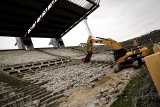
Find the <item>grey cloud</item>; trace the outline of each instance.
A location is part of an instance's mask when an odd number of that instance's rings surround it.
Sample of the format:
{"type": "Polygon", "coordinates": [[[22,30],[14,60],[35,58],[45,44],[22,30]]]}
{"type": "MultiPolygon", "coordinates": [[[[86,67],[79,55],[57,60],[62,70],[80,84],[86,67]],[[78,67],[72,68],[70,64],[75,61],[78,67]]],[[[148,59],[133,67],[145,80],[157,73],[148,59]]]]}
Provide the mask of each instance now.
{"type": "Polygon", "coordinates": [[[100,31],[107,35],[115,35],[112,37],[114,37],[120,40],[132,38],[136,36],[139,36],[145,33],[147,33],[153,30],[158,29],[160,28],[160,24],[158,23],[160,18],[159,9],[160,11],[160,1],[158,0],[101,0],[100,7],[99,9],[94,12],[91,16],[89,16],[92,23],[91,25],[92,25],[96,26],[91,28],[94,29],[93,32],[100,31]],[[98,28],[102,29],[101,30],[97,30],[97,28],[95,27],[99,26],[98,28]]]}

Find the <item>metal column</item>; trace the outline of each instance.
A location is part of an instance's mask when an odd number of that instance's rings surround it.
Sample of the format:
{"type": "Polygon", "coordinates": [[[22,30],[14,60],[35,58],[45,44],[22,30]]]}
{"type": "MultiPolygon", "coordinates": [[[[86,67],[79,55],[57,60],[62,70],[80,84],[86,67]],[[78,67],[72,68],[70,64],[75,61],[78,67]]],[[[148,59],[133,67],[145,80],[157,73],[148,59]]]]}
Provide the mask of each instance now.
{"type": "Polygon", "coordinates": [[[63,38],[50,38],[51,40],[49,44],[49,45],[53,45],[53,47],[65,47],[64,43],[62,39],[63,38]]]}
{"type": "Polygon", "coordinates": [[[89,36],[93,36],[89,27],[87,20],[87,18],[86,18],[82,21],[84,21],[87,31],[89,36]]]}
{"type": "Polygon", "coordinates": [[[16,37],[16,44],[14,45],[18,45],[19,50],[20,49],[29,50],[34,50],[34,47],[32,41],[30,37],[16,37]]]}

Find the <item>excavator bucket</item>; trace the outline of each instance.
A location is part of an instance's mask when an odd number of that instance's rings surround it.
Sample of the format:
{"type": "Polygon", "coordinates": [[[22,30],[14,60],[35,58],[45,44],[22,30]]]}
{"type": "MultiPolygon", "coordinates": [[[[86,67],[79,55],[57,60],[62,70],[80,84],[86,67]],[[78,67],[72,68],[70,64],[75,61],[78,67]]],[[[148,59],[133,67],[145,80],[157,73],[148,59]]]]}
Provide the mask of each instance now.
{"type": "Polygon", "coordinates": [[[86,63],[90,62],[92,54],[90,54],[88,53],[85,58],[82,58],[82,62],[85,63],[86,63]]]}

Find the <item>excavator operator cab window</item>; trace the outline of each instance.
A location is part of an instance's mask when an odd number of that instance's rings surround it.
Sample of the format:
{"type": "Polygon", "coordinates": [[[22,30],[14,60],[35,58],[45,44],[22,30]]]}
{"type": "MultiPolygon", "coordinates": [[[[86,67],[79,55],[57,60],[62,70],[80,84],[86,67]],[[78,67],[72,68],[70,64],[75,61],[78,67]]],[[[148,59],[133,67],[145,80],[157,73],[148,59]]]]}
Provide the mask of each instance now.
{"type": "Polygon", "coordinates": [[[127,51],[127,49],[126,51],[123,47],[122,49],[116,50],[115,50],[113,54],[114,54],[115,61],[122,57],[122,56],[126,55],[127,51]]]}

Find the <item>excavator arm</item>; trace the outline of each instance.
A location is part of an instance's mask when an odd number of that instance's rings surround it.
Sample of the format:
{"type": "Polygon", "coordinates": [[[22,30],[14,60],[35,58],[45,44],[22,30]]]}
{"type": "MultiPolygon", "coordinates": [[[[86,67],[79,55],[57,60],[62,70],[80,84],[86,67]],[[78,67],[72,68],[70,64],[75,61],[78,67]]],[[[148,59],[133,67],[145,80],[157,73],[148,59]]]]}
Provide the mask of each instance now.
{"type": "Polygon", "coordinates": [[[115,50],[119,50],[123,48],[122,47],[119,43],[114,40],[110,39],[100,38],[98,37],[94,38],[90,36],[89,35],[87,42],[87,53],[86,57],[81,60],[85,63],[90,62],[91,56],[92,58],[93,50],[92,52],[93,47],[93,43],[97,43],[106,45],[114,47],[115,50]]]}
{"type": "Polygon", "coordinates": [[[144,47],[138,47],[138,42],[134,41],[135,42],[134,45],[136,48],[132,50],[128,51],[121,46],[117,41],[110,39],[99,38],[99,37],[94,38],[90,36],[89,35],[87,42],[87,53],[86,57],[81,60],[85,63],[90,62],[93,52],[92,53],[93,43],[105,44],[103,45],[111,46],[115,49],[113,54],[114,56],[115,62],[114,67],[113,65],[114,71],[115,73],[120,71],[123,67],[130,66],[132,65],[133,66],[136,68],[140,67],[142,64],[142,60],[140,59],[148,55],[148,48],[144,47]]]}

